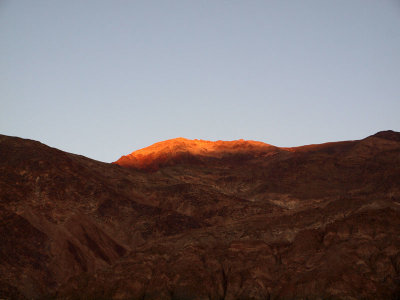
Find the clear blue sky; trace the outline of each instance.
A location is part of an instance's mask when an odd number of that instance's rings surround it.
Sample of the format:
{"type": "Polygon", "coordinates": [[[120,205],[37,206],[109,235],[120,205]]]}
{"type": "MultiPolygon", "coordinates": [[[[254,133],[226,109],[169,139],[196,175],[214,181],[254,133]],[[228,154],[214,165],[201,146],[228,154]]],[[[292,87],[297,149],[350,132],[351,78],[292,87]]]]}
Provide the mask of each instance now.
{"type": "Polygon", "coordinates": [[[292,146],[338,140],[359,139],[384,129],[400,130],[400,0],[356,0],[198,1],[34,0],[0,0],[0,133],[34,139],[65,151],[81,154],[102,161],[111,162],[123,155],[161,140],[177,137],[217,140],[252,139],[280,146],[292,146]]]}

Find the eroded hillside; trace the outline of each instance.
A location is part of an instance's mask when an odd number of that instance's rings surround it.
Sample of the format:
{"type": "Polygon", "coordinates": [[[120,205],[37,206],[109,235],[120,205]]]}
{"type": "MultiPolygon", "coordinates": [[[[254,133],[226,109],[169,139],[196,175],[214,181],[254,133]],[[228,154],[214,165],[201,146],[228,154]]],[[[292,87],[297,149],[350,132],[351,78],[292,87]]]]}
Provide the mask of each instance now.
{"type": "Polygon", "coordinates": [[[70,299],[81,298],[134,299],[307,299],[331,298],[336,299],[389,299],[399,297],[400,269],[400,133],[387,131],[359,140],[289,148],[281,148],[258,142],[247,141],[219,142],[179,139],[162,142],[123,157],[114,164],[103,163],[48,147],[38,142],[0,135],[0,284],[0,298],[25,299],[50,297],[70,299]]]}

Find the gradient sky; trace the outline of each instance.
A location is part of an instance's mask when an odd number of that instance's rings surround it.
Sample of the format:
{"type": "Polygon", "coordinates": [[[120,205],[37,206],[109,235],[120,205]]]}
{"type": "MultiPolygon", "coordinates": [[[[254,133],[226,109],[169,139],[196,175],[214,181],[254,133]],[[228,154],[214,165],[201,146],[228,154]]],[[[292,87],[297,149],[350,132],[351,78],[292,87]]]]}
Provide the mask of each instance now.
{"type": "Polygon", "coordinates": [[[161,140],[179,137],[219,140],[252,139],[280,146],[292,146],[340,140],[359,139],[386,129],[400,131],[400,0],[367,0],[187,1],[45,0],[0,0],[0,133],[38,140],[53,147],[106,162],[114,161],[123,155],[161,140]]]}

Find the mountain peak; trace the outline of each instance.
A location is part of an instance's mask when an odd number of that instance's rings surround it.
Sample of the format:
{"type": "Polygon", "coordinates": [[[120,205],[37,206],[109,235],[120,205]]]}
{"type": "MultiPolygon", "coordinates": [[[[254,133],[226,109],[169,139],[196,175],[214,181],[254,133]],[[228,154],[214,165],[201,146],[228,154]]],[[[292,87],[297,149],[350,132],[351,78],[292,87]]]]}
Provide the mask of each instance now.
{"type": "Polygon", "coordinates": [[[148,147],[135,151],[128,155],[122,157],[114,163],[122,166],[143,169],[157,169],[162,164],[173,161],[180,158],[193,156],[204,157],[222,158],[228,155],[241,154],[257,154],[265,152],[277,147],[261,142],[241,139],[240,140],[226,141],[212,141],[197,139],[193,139],[193,140],[181,137],[171,139],[156,143],[148,147]]]}
{"type": "Polygon", "coordinates": [[[396,141],[400,141],[400,132],[398,132],[391,130],[385,130],[387,131],[382,131],[378,132],[372,136],[375,137],[376,137],[388,140],[396,141]]]}

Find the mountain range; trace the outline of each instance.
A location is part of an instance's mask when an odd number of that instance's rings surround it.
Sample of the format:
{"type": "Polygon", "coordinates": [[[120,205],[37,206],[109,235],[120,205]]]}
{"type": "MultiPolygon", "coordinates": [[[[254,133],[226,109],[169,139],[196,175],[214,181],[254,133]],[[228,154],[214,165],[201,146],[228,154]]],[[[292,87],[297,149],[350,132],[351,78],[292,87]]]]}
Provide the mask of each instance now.
{"type": "Polygon", "coordinates": [[[364,139],[288,148],[278,147],[260,142],[243,140],[215,142],[180,138],[160,142],[122,157],[113,163],[104,163],[49,147],[36,141],[0,135],[0,299],[400,299],[400,132],[381,131],[364,139]]]}

